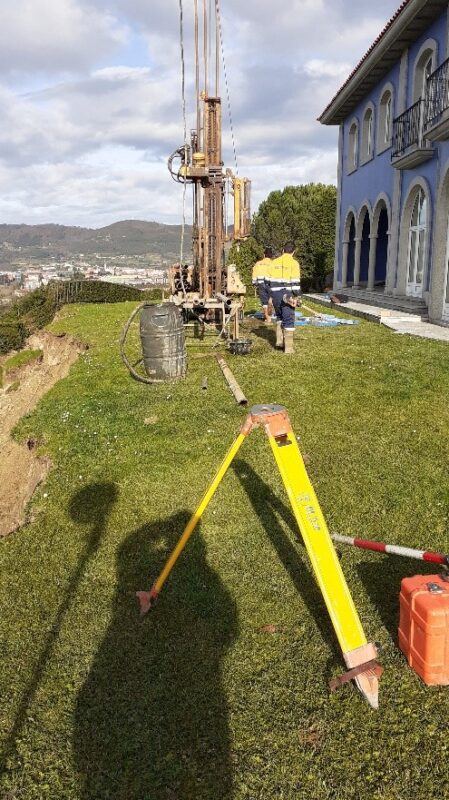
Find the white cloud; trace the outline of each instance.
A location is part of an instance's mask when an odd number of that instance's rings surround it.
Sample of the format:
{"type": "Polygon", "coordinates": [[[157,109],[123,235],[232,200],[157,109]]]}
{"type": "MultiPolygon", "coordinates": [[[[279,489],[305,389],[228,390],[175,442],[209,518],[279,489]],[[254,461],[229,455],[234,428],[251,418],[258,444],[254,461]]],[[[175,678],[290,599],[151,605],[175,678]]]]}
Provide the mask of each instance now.
{"type": "MultiPolygon", "coordinates": [[[[98,225],[120,218],[138,217],[176,222],[180,220],[181,190],[171,181],[166,168],[166,156],[182,143],[178,3],[171,0],[87,0],[20,0],[0,6],[0,221],[46,221],[98,225]]],[[[397,6],[394,0],[355,4],[348,0],[291,0],[274,8],[272,0],[227,0],[222,20],[240,173],[252,177],[256,204],[272,190],[296,182],[336,180],[336,131],[319,125],[315,120],[397,6]]],[[[193,84],[193,33],[190,4],[185,1],[185,42],[189,125],[194,123],[193,84]]],[[[234,165],[225,100],[224,105],[224,148],[227,165],[234,165]]]]}
{"type": "Polygon", "coordinates": [[[105,148],[101,155],[84,156],[74,164],[65,163],[36,165],[31,167],[0,167],[0,184],[12,186],[9,193],[0,195],[0,218],[3,222],[14,223],[26,222],[39,224],[50,221],[94,227],[108,224],[114,220],[135,218],[154,219],[168,223],[179,223],[182,212],[182,199],[177,187],[169,178],[164,162],[145,163],[141,157],[125,148],[105,148]]]}
{"type": "Polygon", "coordinates": [[[37,72],[46,75],[51,75],[58,71],[67,72],[89,69],[100,58],[112,57],[114,52],[126,43],[127,27],[102,8],[97,8],[72,0],[7,0],[0,4],[0,73],[12,75],[33,75],[37,72]]]}
{"type": "Polygon", "coordinates": [[[328,78],[334,79],[336,78],[343,79],[351,72],[351,65],[347,63],[343,62],[328,61],[324,59],[312,59],[304,63],[304,71],[310,78],[328,78]]]}

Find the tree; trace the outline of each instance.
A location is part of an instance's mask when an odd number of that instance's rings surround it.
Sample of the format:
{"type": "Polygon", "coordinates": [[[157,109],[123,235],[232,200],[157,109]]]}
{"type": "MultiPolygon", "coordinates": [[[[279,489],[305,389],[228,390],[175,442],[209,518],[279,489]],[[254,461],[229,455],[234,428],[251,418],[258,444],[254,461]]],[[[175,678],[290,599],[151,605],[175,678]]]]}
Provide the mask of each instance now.
{"type": "Polygon", "coordinates": [[[294,241],[296,248],[296,253],[301,265],[302,287],[307,290],[313,286],[323,289],[327,275],[333,269],[335,236],[336,190],[334,186],[310,183],[305,185],[289,186],[281,191],[273,191],[261,205],[253,218],[252,231],[256,243],[262,247],[271,246],[279,254],[287,241],[294,241]]]}
{"type": "Polygon", "coordinates": [[[252,270],[255,263],[263,257],[263,248],[252,236],[243,242],[234,242],[231,247],[228,254],[227,263],[236,265],[241,279],[248,289],[252,284],[252,270]]]}

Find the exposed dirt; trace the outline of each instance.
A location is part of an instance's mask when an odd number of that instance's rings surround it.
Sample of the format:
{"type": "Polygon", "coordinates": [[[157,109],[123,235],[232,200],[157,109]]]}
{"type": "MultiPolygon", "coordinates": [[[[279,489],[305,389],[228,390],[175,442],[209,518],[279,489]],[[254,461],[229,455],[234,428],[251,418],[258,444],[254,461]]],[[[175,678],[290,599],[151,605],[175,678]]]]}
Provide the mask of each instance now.
{"type": "Polygon", "coordinates": [[[11,431],[21,417],[33,410],[38,402],[54,384],[67,375],[70,368],[85,347],[70,336],[57,337],[44,330],[28,338],[27,347],[31,349],[43,349],[43,358],[16,371],[10,380],[0,392],[0,537],[5,536],[24,524],[26,507],[36,488],[45,478],[51,466],[49,459],[35,455],[35,441],[31,441],[21,446],[10,437],[11,431]]]}

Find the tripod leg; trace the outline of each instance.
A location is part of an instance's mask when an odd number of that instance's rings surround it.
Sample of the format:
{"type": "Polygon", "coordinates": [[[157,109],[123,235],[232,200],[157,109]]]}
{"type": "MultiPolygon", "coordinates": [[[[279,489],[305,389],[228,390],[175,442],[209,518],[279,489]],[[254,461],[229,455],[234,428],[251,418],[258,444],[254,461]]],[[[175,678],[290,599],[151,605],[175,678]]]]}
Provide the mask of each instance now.
{"type": "MultiPolygon", "coordinates": [[[[280,436],[272,434],[269,423],[264,426],[296,519],[313,567],[314,572],[328,610],[348,668],[360,667],[376,658],[377,652],[374,645],[367,643],[364,632],[345,579],[314,490],[306,471],[297,442],[290,425],[286,433],[280,436]]],[[[357,686],[373,708],[378,708],[378,678],[374,669],[361,670],[355,678],[357,686]]]]}
{"type": "Polygon", "coordinates": [[[161,590],[192,534],[229,467],[244,441],[246,437],[247,433],[240,433],[228,452],[219,469],[215,477],[188,523],[178,543],[166,563],[162,571],[149,592],[141,591],[136,593],[139,600],[142,615],[146,614],[149,610],[154,600],[156,600],[161,590]]]}

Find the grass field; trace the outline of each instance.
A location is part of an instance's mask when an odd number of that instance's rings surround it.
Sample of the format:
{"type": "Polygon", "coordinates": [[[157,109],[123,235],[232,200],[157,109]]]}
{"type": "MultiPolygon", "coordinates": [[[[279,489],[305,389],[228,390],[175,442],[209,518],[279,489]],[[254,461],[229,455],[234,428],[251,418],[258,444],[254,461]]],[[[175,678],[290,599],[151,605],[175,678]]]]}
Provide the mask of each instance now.
{"type": "MultiPolygon", "coordinates": [[[[133,303],[106,306],[71,306],[51,328],[83,338],[90,346],[70,372],[18,426],[16,437],[40,440],[55,466],[32,503],[30,524],[0,543],[0,678],[1,800],[104,800],[356,800],[402,800],[447,797],[449,689],[425,687],[407,665],[397,646],[398,598],[401,577],[431,570],[425,564],[346,549],[341,562],[368,637],[383,644],[380,711],[374,713],[351,684],[330,696],[327,681],[342,670],[342,658],[265,438],[254,432],[243,447],[155,607],[141,622],[134,591],[149,588],[247,413],[236,405],[213,359],[194,357],[208,351],[209,344],[190,338],[188,377],[181,383],[149,387],[130,380],[118,357],[118,335],[133,303]],[[200,390],[203,377],[208,376],[208,392],[200,390]]],[[[379,326],[363,322],[355,327],[298,330],[296,356],[286,357],[272,350],[273,332],[255,324],[253,354],[228,360],[251,403],[277,402],[287,406],[330,530],[448,552],[449,348],[446,344],[398,336],[379,326]]]]}

